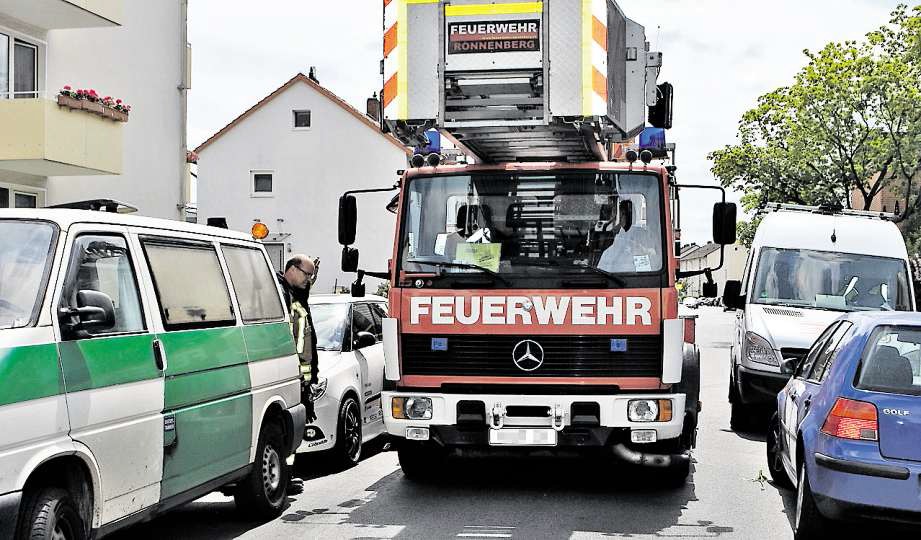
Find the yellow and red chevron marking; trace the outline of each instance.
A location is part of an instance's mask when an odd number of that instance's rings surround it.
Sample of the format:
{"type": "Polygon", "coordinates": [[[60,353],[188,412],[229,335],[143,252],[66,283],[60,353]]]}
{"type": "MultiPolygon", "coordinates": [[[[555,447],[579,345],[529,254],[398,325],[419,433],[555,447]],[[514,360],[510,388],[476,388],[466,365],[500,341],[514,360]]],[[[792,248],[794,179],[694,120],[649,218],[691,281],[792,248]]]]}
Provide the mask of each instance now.
{"type": "Polygon", "coordinates": [[[382,93],[382,102],[384,110],[384,117],[391,119],[408,119],[408,31],[407,27],[408,13],[408,6],[414,4],[430,4],[437,3],[441,0],[383,0],[384,10],[384,36],[383,41],[384,63],[384,87],[382,93]]]}
{"type": "Polygon", "coordinates": [[[607,31],[607,0],[582,0],[582,82],[583,114],[587,116],[607,115],[608,88],[607,83],[608,66],[607,61],[608,38],[607,31]]]}

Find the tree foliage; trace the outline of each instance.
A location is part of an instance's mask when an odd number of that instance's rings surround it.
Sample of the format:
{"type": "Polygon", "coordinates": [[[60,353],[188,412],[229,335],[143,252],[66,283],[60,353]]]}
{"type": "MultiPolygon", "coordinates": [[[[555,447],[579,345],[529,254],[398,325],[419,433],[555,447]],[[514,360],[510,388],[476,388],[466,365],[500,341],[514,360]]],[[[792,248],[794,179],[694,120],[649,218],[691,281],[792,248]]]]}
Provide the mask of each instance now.
{"type": "Polygon", "coordinates": [[[818,52],[805,51],[809,63],[796,75],[792,85],[761,95],[756,106],[743,115],[738,128],[738,143],[711,152],[712,173],[725,186],[744,192],[743,204],[749,209],[767,202],[785,202],[803,204],[839,203],[850,209],[852,192],[857,194],[854,206],[866,210],[886,187],[905,197],[908,204],[902,204],[902,220],[921,212],[921,190],[905,193],[906,178],[917,178],[921,170],[921,75],[921,5],[910,10],[903,4],[893,12],[889,23],[870,33],[863,40],[830,43],[818,52]]]}

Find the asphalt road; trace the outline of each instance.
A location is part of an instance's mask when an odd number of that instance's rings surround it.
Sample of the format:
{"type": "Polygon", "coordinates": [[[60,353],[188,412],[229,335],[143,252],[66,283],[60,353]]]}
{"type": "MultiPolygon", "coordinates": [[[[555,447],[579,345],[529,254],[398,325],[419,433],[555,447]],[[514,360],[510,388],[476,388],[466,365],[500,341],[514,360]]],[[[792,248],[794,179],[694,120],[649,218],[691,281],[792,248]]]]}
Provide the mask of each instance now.
{"type": "Polygon", "coordinates": [[[736,434],[729,429],[726,395],[728,380],[728,350],[734,316],[716,308],[701,308],[697,337],[702,349],[702,417],[690,482],[678,489],[650,485],[648,478],[602,463],[572,460],[523,459],[512,461],[477,460],[459,463],[448,479],[438,485],[416,485],[403,478],[394,452],[377,452],[349,471],[331,474],[320,471],[301,471],[306,478],[304,493],[289,497],[290,505],[281,517],[265,524],[243,521],[230,498],[212,494],[147,524],[138,525],[118,535],[119,539],[172,538],[424,539],[455,538],[473,539],[510,538],[520,539],[553,538],[579,540],[594,538],[701,538],[792,539],[791,522],[795,502],[794,493],[778,490],[768,481],[763,434],[736,434]]]}

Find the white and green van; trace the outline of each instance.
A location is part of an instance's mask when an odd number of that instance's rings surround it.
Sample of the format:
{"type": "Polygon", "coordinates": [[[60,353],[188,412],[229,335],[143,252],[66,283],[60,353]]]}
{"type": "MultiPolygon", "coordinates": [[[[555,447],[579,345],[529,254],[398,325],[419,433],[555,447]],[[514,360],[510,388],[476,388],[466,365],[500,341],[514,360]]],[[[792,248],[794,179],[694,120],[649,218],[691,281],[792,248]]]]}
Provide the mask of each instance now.
{"type": "Polygon", "coordinates": [[[237,232],[179,222],[88,211],[50,210],[0,210],[0,538],[93,538],[151,517],[217,489],[234,494],[241,509],[262,517],[276,516],[283,508],[289,478],[286,459],[301,442],[306,417],[300,398],[300,371],[280,290],[262,245],[237,232]]]}

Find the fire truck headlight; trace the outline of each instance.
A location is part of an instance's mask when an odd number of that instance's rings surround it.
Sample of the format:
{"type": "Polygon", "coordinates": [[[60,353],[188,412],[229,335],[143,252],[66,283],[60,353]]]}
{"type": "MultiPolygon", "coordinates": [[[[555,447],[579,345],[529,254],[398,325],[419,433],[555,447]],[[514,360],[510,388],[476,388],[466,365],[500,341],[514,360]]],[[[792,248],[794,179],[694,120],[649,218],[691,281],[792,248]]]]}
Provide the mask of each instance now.
{"type": "Polygon", "coordinates": [[[433,415],[432,399],[424,397],[394,397],[392,400],[392,406],[391,408],[393,417],[397,419],[416,420],[431,420],[433,415]]]}
{"type": "Polygon", "coordinates": [[[628,403],[628,420],[632,422],[667,422],[672,420],[672,404],[671,400],[666,399],[656,400],[641,399],[637,400],[630,400],[628,403]]]}

